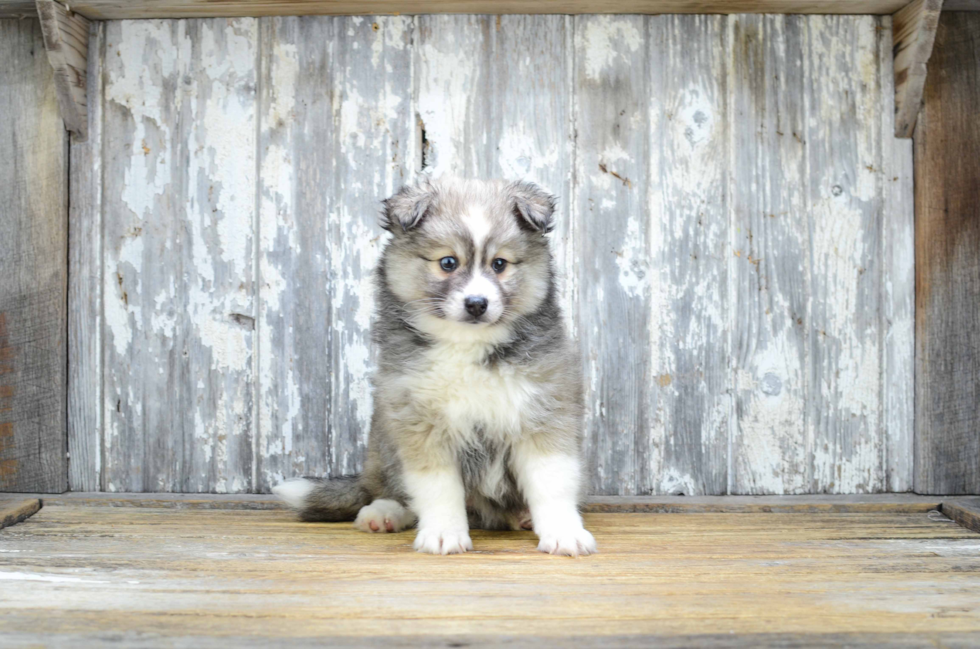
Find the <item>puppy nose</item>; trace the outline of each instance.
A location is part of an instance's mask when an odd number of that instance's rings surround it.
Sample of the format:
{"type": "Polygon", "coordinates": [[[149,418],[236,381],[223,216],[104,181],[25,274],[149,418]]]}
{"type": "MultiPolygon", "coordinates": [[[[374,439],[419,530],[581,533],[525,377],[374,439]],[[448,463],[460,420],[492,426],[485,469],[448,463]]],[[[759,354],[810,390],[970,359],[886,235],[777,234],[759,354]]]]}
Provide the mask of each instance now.
{"type": "Polygon", "coordinates": [[[488,299],[482,296],[470,296],[465,298],[465,307],[467,312],[474,317],[482,316],[486,312],[488,305],[488,299]]]}

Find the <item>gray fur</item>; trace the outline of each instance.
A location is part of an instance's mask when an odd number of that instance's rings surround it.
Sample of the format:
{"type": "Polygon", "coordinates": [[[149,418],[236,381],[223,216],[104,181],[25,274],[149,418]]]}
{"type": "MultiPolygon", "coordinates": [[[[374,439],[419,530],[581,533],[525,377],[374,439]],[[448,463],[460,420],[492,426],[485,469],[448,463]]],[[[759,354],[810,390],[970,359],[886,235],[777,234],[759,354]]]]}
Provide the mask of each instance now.
{"type": "Polygon", "coordinates": [[[313,487],[299,513],[306,520],[353,520],[359,508],[374,499],[389,499],[410,506],[402,479],[405,461],[424,468],[434,455],[447,457],[459,468],[465,488],[467,509],[471,527],[515,529],[527,524],[527,506],[511,466],[512,440],[488,422],[458,435],[441,430],[442,413],[428,411],[404,390],[405,381],[416,381],[427,372],[438,371],[429,353],[443,341],[439,322],[449,320],[453,305],[448,303],[464,284],[479,276],[498,290],[504,311],[496,322],[458,325],[481,328],[493,340],[473,362],[479,366],[518,371],[535,384],[537,397],[521,411],[522,438],[533,440],[534,448],[578,456],[582,435],[583,399],[578,355],[565,336],[547,236],[553,226],[554,198],[531,183],[448,179],[406,187],[384,202],[382,225],[392,233],[376,273],[376,309],[372,338],[378,350],[378,368],[374,379],[374,411],[364,472],[356,479],[321,480],[313,487]],[[464,216],[476,209],[490,224],[482,251],[506,250],[511,257],[503,274],[492,271],[492,253],[479,254],[464,216]],[[439,274],[432,256],[445,249],[457,252],[461,265],[456,272],[439,274]]]}

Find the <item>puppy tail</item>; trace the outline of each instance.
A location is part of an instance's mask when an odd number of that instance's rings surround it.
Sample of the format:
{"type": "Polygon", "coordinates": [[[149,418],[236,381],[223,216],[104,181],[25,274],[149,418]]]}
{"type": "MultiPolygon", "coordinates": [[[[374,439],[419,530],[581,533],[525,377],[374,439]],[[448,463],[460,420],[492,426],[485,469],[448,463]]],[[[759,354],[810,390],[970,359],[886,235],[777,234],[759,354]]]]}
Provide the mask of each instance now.
{"type": "Polygon", "coordinates": [[[360,483],[358,476],[334,478],[300,478],[288,480],[273,487],[273,493],[298,512],[302,520],[309,521],[330,522],[353,521],[361,508],[372,501],[372,496],[360,483]]]}

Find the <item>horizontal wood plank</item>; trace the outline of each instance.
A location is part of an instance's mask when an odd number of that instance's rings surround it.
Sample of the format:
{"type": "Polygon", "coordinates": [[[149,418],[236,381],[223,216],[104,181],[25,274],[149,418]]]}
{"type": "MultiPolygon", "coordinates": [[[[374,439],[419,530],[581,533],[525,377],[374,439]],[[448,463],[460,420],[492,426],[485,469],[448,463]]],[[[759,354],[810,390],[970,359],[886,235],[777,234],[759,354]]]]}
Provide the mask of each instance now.
{"type": "MultiPolygon", "coordinates": [[[[318,15],[409,14],[610,14],[619,13],[642,14],[702,13],[706,14],[765,13],[815,14],[892,14],[904,6],[907,0],[643,0],[632,2],[628,0],[536,0],[532,2],[513,0],[287,0],[280,1],[258,0],[124,0],[83,0],[70,3],[71,10],[92,19],[114,19],[318,15]]],[[[19,0],[0,0],[0,17],[32,15],[32,3],[19,0]]]]}
{"type": "MultiPolygon", "coordinates": [[[[815,513],[822,512],[855,513],[865,512],[920,513],[938,509],[944,500],[943,496],[922,496],[904,493],[890,494],[852,495],[750,496],[592,496],[585,499],[582,510],[594,513],[768,513],[815,513]]],[[[150,494],[134,493],[77,492],[50,496],[38,496],[48,506],[125,507],[183,509],[248,510],[286,509],[281,501],[274,496],[261,494],[189,494],[167,493],[150,494]]]]}
{"type": "Polygon", "coordinates": [[[41,501],[36,498],[24,498],[6,499],[0,496],[0,529],[12,526],[27,519],[41,509],[41,501]]]}
{"type": "Polygon", "coordinates": [[[976,532],[980,532],[980,498],[962,498],[958,499],[944,500],[941,509],[942,513],[964,527],[976,532]]]}
{"type": "MultiPolygon", "coordinates": [[[[319,638],[322,644],[349,646],[363,641],[397,647],[415,637],[443,647],[462,636],[478,646],[502,636],[552,646],[573,644],[584,638],[605,637],[607,646],[618,646],[620,636],[647,636],[685,646],[771,646],[773,636],[796,639],[780,646],[865,644],[907,632],[906,646],[954,646],[944,634],[980,633],[979,535],[937,515],[882,513],[840,514],[585,514],[586,523],[599,540],[600,554],[578,560],[540,555],[531,532],[477,532],[472,536],[476,552],[454,557],[433,557],[412,551],[412,533],[366,535],[345,524],[300,524],[289,511],[193,511],[46,506],[27,522],[4,531],[0,567],[0,612],[6,644],[13,633],[26,643],[85,646],[112,634],[114,646],[156,645],[183,647],[265,645],[319,638]],[[747,643],[719,645],[721,636],[747,643]]],[[[975,645],[977,636],[959,636],[964,646],[975,645]]]]}

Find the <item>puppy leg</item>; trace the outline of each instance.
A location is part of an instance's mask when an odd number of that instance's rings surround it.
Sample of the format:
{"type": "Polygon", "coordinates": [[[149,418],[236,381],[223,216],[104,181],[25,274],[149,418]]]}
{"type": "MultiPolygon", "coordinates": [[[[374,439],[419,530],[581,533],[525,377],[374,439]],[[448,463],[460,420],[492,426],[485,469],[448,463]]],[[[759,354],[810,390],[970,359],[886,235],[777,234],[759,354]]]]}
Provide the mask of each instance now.
{"type": "Polygon", "coordinates": [[[415,515],[400,503],[394,500],[386,499],[376,499],[371,503],[361,508],[354,522],[354,526],[362,531],[371,533],[378,532],[387,532],[392,533],[401,531],[412,525],[415,521],[415,515]]]}
{"type": "Polygon", "coordinates": [[[413,547],[420,552],[445,555],[465,552],[474,549],[469,535],[464,486],[459,470],[455,466],[445,465],[440,467],[423,470],[406,469],[404,476],[404,486],[410,498],[411,508],[419,516],[418,533],[413,547]]]}
{"type": "Polygon", "coordinates": [[[538,549],[543,552],[570,556],[587,555],[597,552],[595,539],[584,527],[577,505],[581,476],[580,460],[575,456],[557,453],[542,453],[530,442],[517,449],[513,459],[515,474],[529,507],[534,531],[539,537],[538,549]]]}

